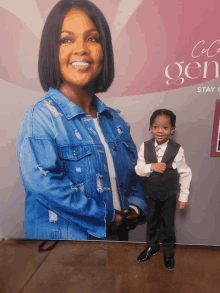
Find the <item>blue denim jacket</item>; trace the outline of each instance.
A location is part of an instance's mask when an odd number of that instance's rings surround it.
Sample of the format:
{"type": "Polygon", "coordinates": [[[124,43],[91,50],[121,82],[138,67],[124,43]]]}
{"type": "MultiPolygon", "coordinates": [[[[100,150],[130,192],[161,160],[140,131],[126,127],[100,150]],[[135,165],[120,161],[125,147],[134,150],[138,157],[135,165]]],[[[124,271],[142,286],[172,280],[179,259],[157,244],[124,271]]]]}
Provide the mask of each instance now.
{"type": "MultiPolygon", "coordinates": [[[[86,115],[84,111],[68,99],[58,90],[51,87],[47,94],[28,110],[22,122],[17,143],[17,152],[19,159],[19,164],[26,195],[25,204],[25,216],[24,223],[25,237],[39,239],[106,239],[106,226],[114,220],[114,207],[106,156],[104,148],[96,131],[92,117],[86,115]]],[[[96,105],[98,110],[98,121],[111,152],[114,164],[120,201],[122,209],[129,204],[137,205],[146,216],[146,205],[145,196],[139,179],[134,177],[134,168],[137,158],[136,148],[130,136],[130,128],[124,120],[119,116],[118,111],[109,108],[95,96],[96,105]]]]}

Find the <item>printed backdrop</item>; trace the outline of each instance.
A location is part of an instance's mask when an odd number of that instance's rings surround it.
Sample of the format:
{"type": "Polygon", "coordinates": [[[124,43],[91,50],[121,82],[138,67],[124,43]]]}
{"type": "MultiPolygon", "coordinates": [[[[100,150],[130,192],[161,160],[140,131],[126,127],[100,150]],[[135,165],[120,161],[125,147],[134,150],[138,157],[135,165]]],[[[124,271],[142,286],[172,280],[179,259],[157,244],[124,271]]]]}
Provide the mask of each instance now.
{"type": "MultiPolygon", "coordinates": [[[[174,0],[163,1],[157,0],[134,0],[130,1],[122,0],[105,1],[99,0],[92,1],[99,7],[106,17],[111,28],[114,47],[116,70],[116,79],[111,91],[116,96],[138,95],[170,90],[191,85],[210,80],[216,77],[216,63],[219,58],[218,54],[220,33],[218,24],[220,4],[218,0],[201,1],[197,0],[182,0],[178,1],[174,0]]],[[[37,91],[41,91],[37,74],[37,60],[41,31],[46,17],[51,9],[57,2],[56,0],[22,0],[18,1],[12,0],[1,0],[0,19],[0,31],[2,40],[0,49],[1,61],[0,79],[20,87],[37,91]]]]}
{"type": "MultiPolygon", "coordinates": [[[[219,194],[220,184],[218,179],[220,162],[220,158],[210,158],[210,153],[215,101],[220,96],[219,68],[220,44],[220,29],[218,25],[220,6],[219,0],[169,0],[165,1],[153,0],[93,0],[106,17],[112,32],[115,60],[116,78],[108,92],[99,95],[107,105],[120,109],[122,114],[131,126],[132,135],[138,149],[142,141],[151,137],[148,127],[149,116],[156,108],[169,108],[177,114],[177,127],[175,138],[184,148],[187,162],[192,169],[193,177],[188,207],[184,212],[177,211],[176,219],[177,242],[185,244],[197,244],[220,245],[220,238],[217,224],[220,220],[219,207],[219,194]]],[[[19,171],[15,149],[16,136],[23,116],[29,106],[43,95],[38,78],[37,69],[38,52],[42,28],[48,13],[58,1],[52,0],[0,0],[0,34],[1,38],[0,55],[0,132],[1,191],[0,196],[0,235],[7,237],[23,237],[24,192],[19,171]]],[[[145,225],[134,230],[130,236],[130,241],[145,241],[145,225]]]]}

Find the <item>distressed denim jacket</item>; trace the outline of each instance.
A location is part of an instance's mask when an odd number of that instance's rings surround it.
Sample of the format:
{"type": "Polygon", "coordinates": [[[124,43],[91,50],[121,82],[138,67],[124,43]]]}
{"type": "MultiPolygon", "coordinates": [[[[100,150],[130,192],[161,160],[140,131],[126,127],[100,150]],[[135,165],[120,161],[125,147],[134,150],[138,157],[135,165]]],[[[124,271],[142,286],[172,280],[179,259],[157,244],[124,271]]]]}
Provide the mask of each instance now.
{"type": "MultiPolygon", "coordinates": [[[[114,219],[114,213],[113,200],[105,150],[96,131],[92,117],[86,115],[84,111],[68,99],[58,90],[50,88],[47,94],[28,110],[22,122],[17,143],[17,152],[19,159],[19,164],[26,195],[25,204],[25,216],[24,223],[25,237],[39,239],[106,239],[106,228],[114,219]]],[[[104,136],[111,152],[115,169],[117,185],[122,209],[129,204],[136,205],[146,215],[146,202],[141,183],[134,175],[134,168],[137,158],[136,148],[130,136],[130,126],[119,116],[118,111],[109,108],[95,96],[96,105],[98,110],[98,120],[104,136]]]]}

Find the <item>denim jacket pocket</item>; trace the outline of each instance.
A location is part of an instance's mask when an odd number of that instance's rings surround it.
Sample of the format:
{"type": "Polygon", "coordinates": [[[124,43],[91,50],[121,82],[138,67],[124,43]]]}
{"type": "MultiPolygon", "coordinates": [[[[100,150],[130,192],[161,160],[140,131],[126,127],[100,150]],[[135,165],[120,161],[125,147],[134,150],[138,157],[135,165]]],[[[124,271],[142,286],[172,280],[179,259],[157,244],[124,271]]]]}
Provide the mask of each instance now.
{"type": "Polygon", "coordinates": [[[67,177],[71,180],[74,185],[83,182],[92,176],[92,153],[88,146],[83,146],[79,145],[81,146],[70,146],[58,147],[58,153],[60,158],[63,163],[63,166],[67,177]]]}
{"type": "Polygon", "coordinates": [[[133,154],[135,154],[135,150],[133,146],[133,143],[130,141],[122,141],[127,150],[133,154]]]}
{"type": "Polygon", "coordinates": [[[135,164],[136,164],[136,160],[135,149],[133,145],[133,142],[131,141],[122,141],[123,145],[124,145],[126,150],[126,154],[128,159],[129,164],[129,168],[133,169],[135,164]]]}

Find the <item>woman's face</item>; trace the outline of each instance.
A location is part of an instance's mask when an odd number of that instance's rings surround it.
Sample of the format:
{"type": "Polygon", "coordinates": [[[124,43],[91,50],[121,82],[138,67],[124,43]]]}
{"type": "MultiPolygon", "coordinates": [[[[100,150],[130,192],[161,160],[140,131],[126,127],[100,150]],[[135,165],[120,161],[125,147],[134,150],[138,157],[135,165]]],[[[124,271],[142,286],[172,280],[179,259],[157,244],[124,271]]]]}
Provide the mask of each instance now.
{"type": "Polygon", "coordinates": [[[82,87],[86,86],[98,76],[102,69],[103,63],[103,52],[100,40],[99,32],[94,24],[84,11],[77,9],[68,12],[65,17],[63,21],[60,38],[59,55],[59,67],[60,73],[62,77],[63,82],[62,86],[68,85],[66,86],[82,87]]]}

